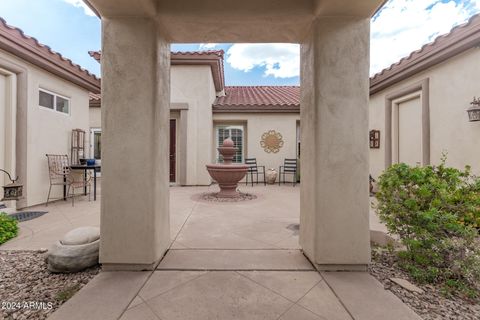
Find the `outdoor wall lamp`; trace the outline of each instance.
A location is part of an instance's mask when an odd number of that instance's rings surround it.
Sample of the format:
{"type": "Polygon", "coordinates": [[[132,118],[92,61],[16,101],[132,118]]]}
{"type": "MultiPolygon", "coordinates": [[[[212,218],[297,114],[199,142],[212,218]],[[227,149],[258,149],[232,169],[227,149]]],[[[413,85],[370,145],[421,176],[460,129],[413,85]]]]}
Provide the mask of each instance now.
{"type": "Polygon", "coordinates": [[[471,107],[467,109],[467,112],[469,117],[469,121],[471,122],[480,121],[480,98],[478,98],[474,97],[472,102],[470,103],[471,105],[471,107]]]}
{"type": "Polygon", "coordinates": [[[8,175],[9,179],[10,179],[11,183],[4,186],[3,185],[4,192],[4,196],[2,200],[0,201],[3,201],[18,200],[22,198],[23,194],[23,185],[15,182],[18,180],[18,176],[14,179],[12,179],[11,175],[6,171],[0,168],[0,172],[1,171],[8,175]]]}

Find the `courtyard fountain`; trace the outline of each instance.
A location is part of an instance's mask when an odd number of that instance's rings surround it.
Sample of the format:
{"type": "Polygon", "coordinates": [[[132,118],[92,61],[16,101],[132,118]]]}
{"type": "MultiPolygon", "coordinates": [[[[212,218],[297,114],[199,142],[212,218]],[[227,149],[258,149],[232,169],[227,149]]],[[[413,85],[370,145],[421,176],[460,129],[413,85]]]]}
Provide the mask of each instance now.
{"type": "Polygon", "coordinates": [[[232,161],[235,154],[238,149],[234,147],[234,143],[229,137],[223,141],[222,146],[217,149],[223,158],[223,163],[206,165],[208,171],[211,177],[219,184],[220,190],[215,196],[219,198],[238,198],[242,195],[237,189],[239,181],[243,179],[247,173],[248,165],[242,164],[233,164],[232,161]]]}

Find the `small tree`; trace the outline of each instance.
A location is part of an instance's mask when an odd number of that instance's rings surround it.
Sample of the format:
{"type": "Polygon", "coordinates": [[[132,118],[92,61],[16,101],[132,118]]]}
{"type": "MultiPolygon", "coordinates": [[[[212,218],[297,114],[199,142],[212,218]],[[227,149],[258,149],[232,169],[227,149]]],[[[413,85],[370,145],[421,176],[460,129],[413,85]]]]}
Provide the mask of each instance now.
{"type": "Polygon", "coordinates": [[[411,167],[405,164],[396,164],[387,169],[378,179],[378,187],[376,211],[390,233],[398,235],[405,246],[405,250],[399,252],[400,264],[416,281],[442,283],[451,288],[458,289],[471,296],[478,295],[480,276],[480,254],[478,232],[480,225],[480,179],[472,175],[468,166],[463,171],[445,166],[444,156],[439,166],[411,167]]]}

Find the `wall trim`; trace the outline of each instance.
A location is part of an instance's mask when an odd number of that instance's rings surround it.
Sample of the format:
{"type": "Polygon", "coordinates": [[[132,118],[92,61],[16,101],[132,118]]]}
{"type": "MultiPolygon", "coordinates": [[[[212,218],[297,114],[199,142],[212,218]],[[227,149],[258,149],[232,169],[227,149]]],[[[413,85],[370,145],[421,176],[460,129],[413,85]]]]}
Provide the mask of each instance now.
{"type": "Polygon", "coordinates": [[[393,128],[392,123],[392,111],[394,107],[394,101],[406,96],[413,94],[420,91],[420,95],[422,107],[422,165],[430,165],[430,106],[429,95],[429,78],[425,79],[407,87],[402,88],[389,94],[385,98],[385,142],[384,140],[385,148],[385,168],[387,168],[393,164],[393,151],[392,132],[393,128]]]}

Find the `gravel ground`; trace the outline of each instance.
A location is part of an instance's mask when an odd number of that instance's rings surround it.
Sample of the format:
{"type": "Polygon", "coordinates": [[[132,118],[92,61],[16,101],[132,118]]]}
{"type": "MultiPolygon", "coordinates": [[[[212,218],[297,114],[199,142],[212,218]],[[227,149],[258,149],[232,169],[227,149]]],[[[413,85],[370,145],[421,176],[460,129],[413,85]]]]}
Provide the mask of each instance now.
{"type": "Polygon", "coordinates": [[[445,297],[441,292],[439,286],[429,285],[421,285],[415,284],[405,272],[396,267],[396,260],[395,255],[384,250],[374,249],[372,252],[372,263],[369,268],[369,272],[381,282],[385,288],[392,292],[418,314],[423,320],[480,320],[480,302],[467,301],[459,297],[445,297]],[[405,279],[423,290],[423,294],[414,293],[407,290],[390,280],[390,278],[400,278],[405,279]]]}
{"type": "Polygon", "coordinates": [[[235,198],[222,198],[217,196],[219,192],[207,192],[199,195],[195,195],[193,196],[194,200],[200,200],[212,202],[236,202],[252,200],[257,199],[257,196],[253,194],[249,193],[247,193],[239,192],[239,196],[235,198]]]}
{"type": "Polygon", "coordinates": [[[58,308],[70,297],[93,278],[99,271],[100,267],[92,267],[82,272],[70,274],[53,274],[48,272],[44,260],[45,251],[0,251],[0,319],[36,319],[44,319],[58,308]]]}

